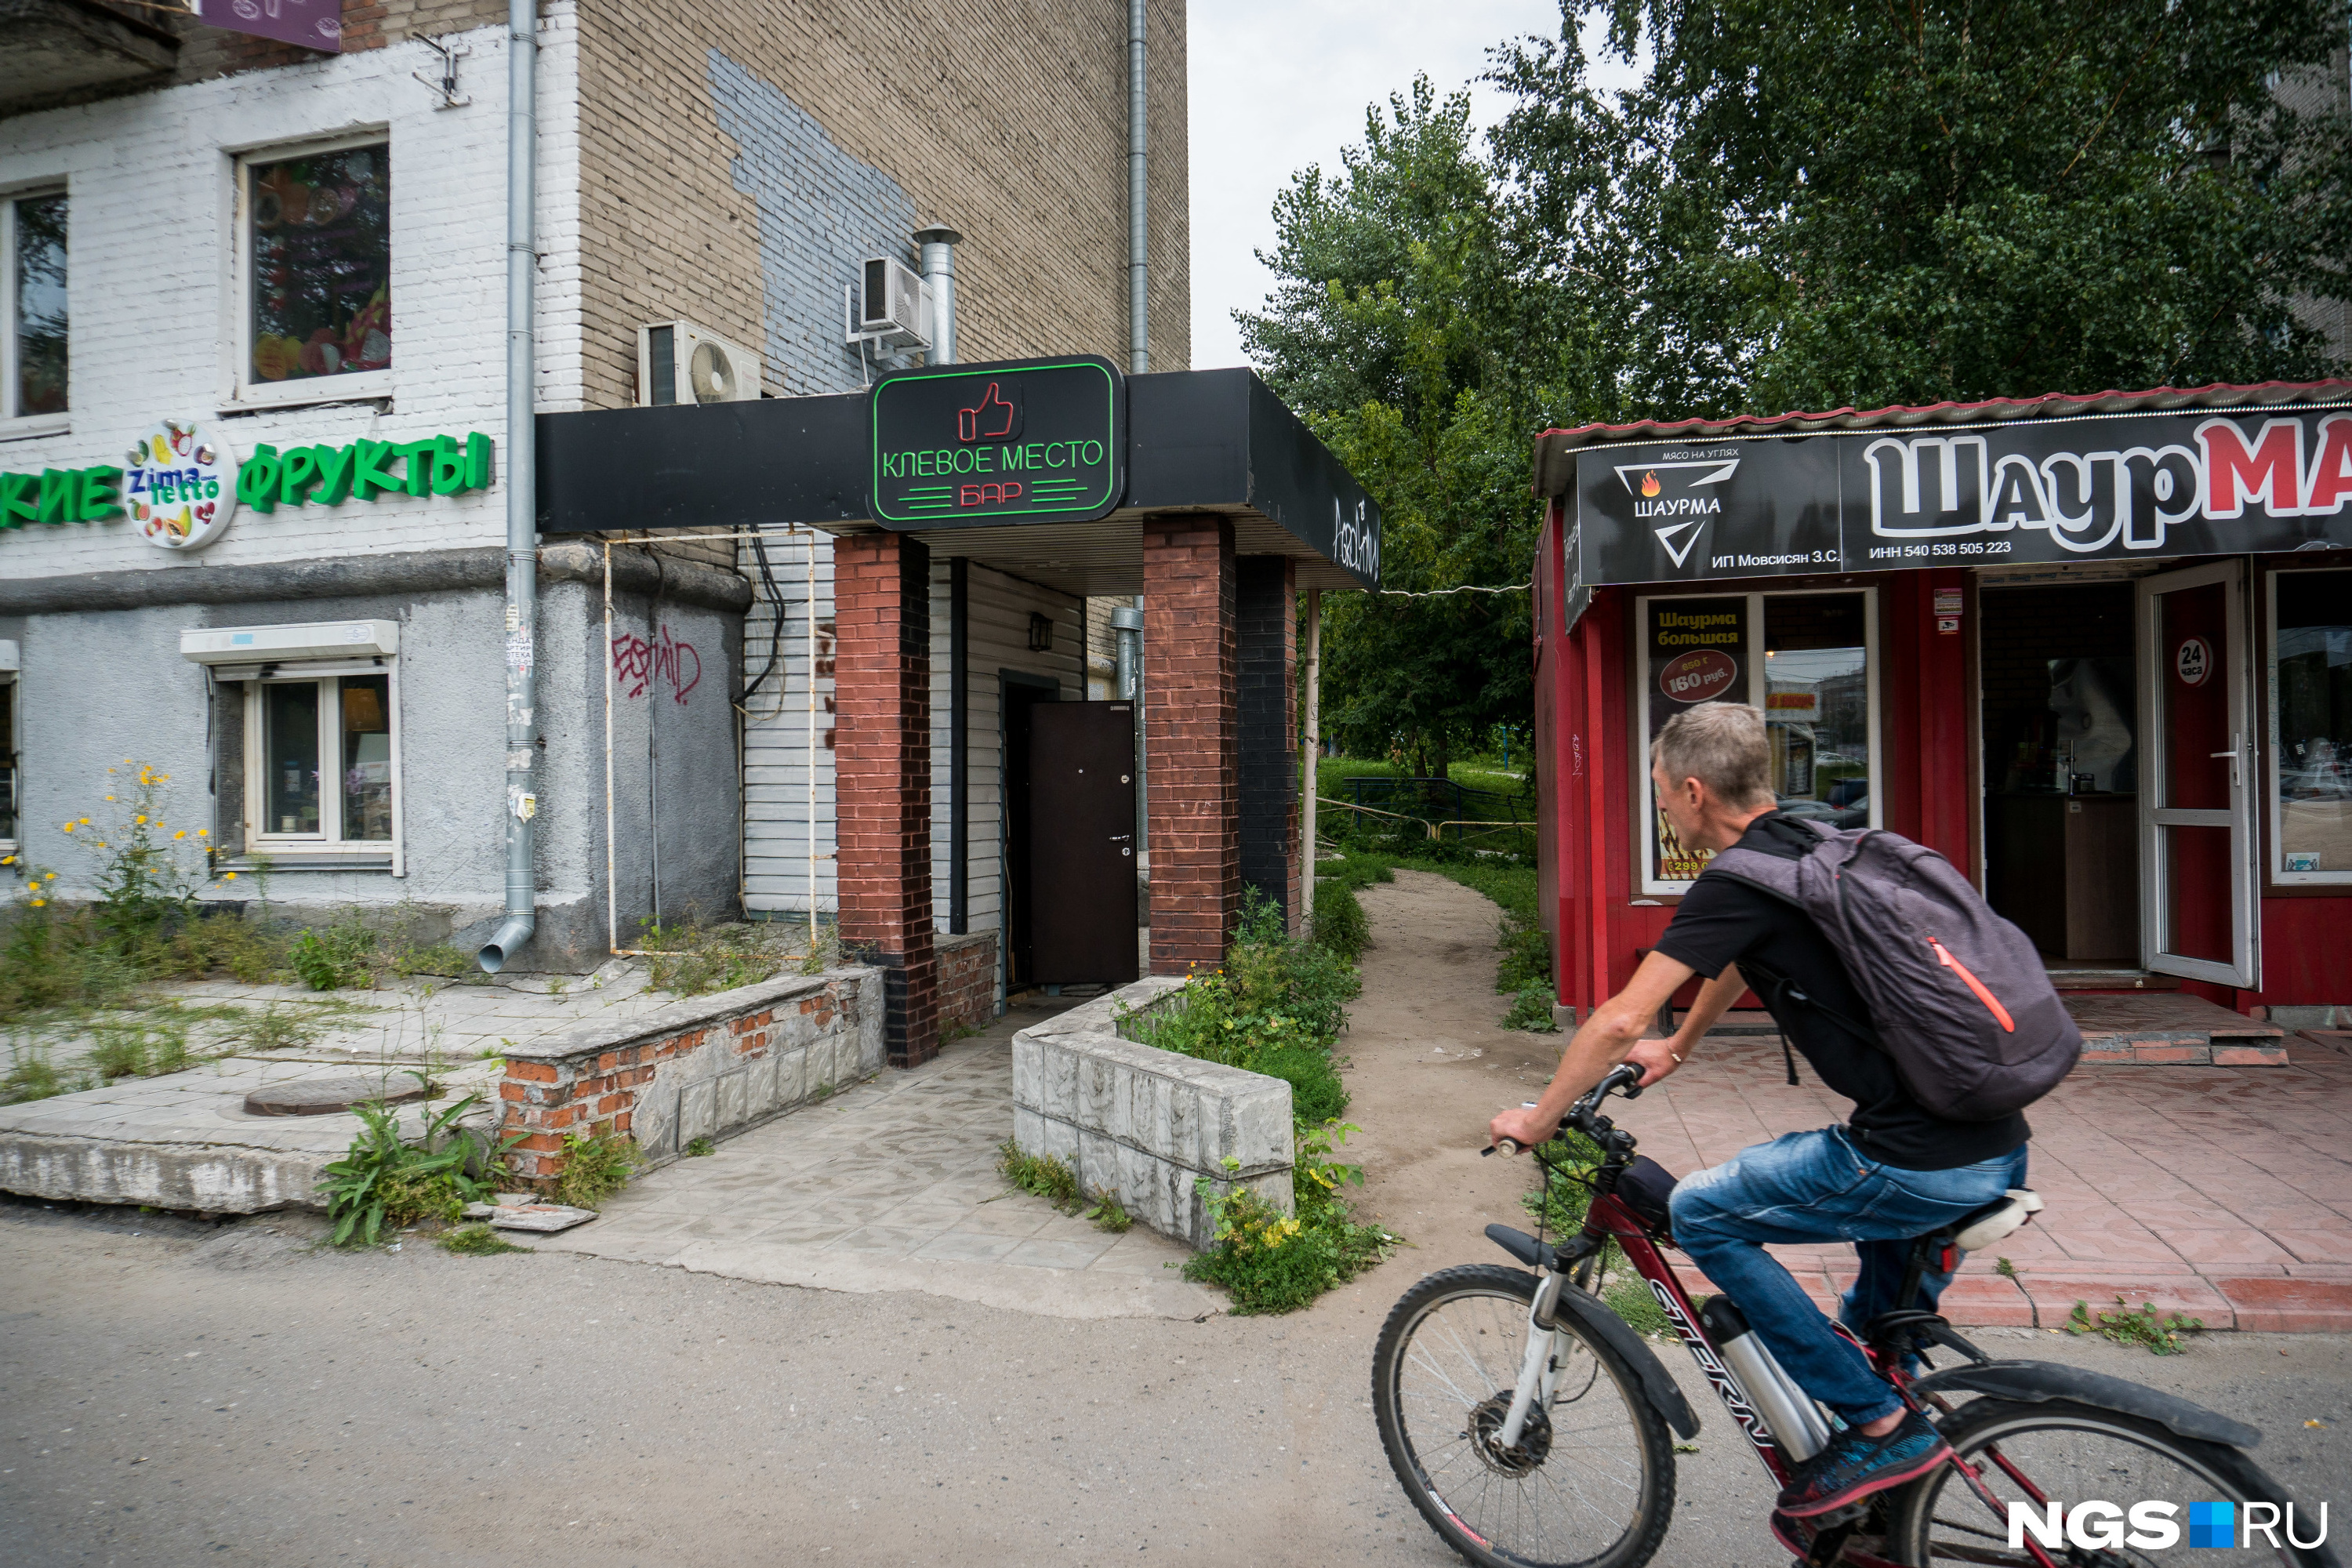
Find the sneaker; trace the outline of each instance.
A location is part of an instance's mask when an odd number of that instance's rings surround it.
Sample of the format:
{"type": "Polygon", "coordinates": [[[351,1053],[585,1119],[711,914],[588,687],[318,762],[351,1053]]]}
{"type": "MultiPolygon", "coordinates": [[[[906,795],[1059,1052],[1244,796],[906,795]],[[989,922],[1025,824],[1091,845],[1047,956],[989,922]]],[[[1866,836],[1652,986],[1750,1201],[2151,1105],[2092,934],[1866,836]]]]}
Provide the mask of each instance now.
{"type": "Polygon", "coordinates": [[[1881,1437],[1868,1436],[1853,1427],[1840,1434],[1828,1447],[1801,1465],[1776,1501],[1779,1511],[1803,1519],[1832,1511],[1868,1495],[1897,1486],[1928,1471],[1950,1457],[1949,1446],[1918,1411],[1906,1411],[1901,1424],[1881,1437]]]}
{"type": "Polygon", "coordinates": [[[1769,1515],[1769,1524],[1772,1534],[1778,1542],[1790,1553],[1796,1563],[1802,1564],[1809,1561],[1811,1549],[1811,1534],[1803,1522],[1786,1513],[1776,1510],[1769,1515]]]}

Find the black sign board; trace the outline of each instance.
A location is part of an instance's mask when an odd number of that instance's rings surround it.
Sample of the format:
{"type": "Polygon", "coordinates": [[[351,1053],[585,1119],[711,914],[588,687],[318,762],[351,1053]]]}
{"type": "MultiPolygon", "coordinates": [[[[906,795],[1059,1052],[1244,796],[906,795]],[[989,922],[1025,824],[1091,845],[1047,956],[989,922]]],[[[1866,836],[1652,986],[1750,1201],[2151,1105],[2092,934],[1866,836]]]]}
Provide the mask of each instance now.
{"type": "Polygon", "coordinates": [[[1085,354],[1047,360],[940,366],[890,374],[877,382],[869,394],[871,444],[871,516],[886,529],[902,531],[1097,519],[1118,508],[1124,490],[1127,453],[1126,395],[1122,374],[1107,360],[1085,354]]]}
{"type": "Polygon", "coordinates": [[[1574,515],[1583,584],[1675,582],[1944,565],[2147,559],[2352,546],[2352,412],[2273,409],[2153,416],[2088,416],[1969,428],[1916,428],[1697,443],[1644,442],[1591,448],[1579,454],[1574,515]]]}

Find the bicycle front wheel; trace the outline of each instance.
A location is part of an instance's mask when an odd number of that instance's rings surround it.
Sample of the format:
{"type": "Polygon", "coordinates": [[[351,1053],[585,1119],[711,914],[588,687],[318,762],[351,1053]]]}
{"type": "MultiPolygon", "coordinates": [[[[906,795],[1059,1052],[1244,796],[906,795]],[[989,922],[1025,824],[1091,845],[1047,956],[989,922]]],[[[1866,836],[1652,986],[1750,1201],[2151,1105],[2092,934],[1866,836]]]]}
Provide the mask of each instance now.
{"type": "MultiPolygon", "coordinates": [[[[2180,1436],[2154,1421],[2068,1401],[2024,1403],[1978,1397],[1939,1423],[1956,1455],[1977,1468],[1999,1509],[1989,1506],[1951,1466],[1941,1467],[1896,1494],[1890,1545],[1898,1560],[1916,1568],[1960,1563],[2031,1568],[2036,1563],[2030,1534],[2011,1547],[2010,1504],[2021,1504],[2046,1526],[2050,1503],[2068,1512],[2092,1499],[2112,1504],[2117,1514],[2085,1523],[2080,1534],[2042,1551],[2067,1568],[2166,1568],[2207,1560],[2202,1550],[2189,1546],[2190,1502],[2231,1501],[2242,1522],[2249,1502],[2273,1503],[2282,1516],[2275,1550],[2257,1533],[2252,1563],[2291,1568],[2336,1568],[2336,1558],[2325,1545],[2296,1549],[2284,1524],[2285,1490],[2238,1448],[2180,1436]],[[2127,1510],[2142,1500],[2172,1502],[2179,1538],[2167,1547],[2155,1544],[2161,1531],[2134,1529],[2127,1510]]],[[[2294,1532],[2309,1540],[2320,1534],[2318,1516],[2297,1510],[2294,1532]]]]}
{"type": "Polygon", "coordinates": [[[1531,1274],[1496,1265],[1449,1268],[1421,1280],[1393,1308],[1378,1339],[1373,1365],[1373,1405],[1383,1446],[1404,1491],[1440,1537],[1480,1568],[1638,1568],[1655,1552],[1671,1521],[1675,1492],[1671,1441],[1664,1420],[1641,1392],[1640,1379],[1619,1353],[1567,1316],[1554,1340],[1554,1394],[1534,1410],[1517,1445],[1506,1450],[1497,1438],[1520,1373],[1537,1280],[1531,1274]]]}

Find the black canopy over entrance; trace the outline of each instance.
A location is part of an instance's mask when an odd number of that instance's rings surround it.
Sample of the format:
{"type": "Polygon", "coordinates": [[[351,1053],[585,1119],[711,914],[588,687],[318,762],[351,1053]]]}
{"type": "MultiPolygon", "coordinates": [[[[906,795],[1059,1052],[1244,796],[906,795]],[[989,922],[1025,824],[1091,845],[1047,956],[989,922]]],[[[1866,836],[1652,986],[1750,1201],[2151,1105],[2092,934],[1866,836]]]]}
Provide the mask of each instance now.
{"type": "MultiPolygon", "coordinates": [[[[1379,585],[1379,510],[1341,464],[1250,370],[1225,369],[1120,377],[1125,404],[1122,487],[1108,514],[1090,521],[1025,521],[1015,515],[939,527],[876,521],[874,445],[870,393],[539,416],[538,424],[540,529],[549,534],[724,530],[796,521],[844,536],[884,531],[911,533],[946,554],[965,556],[1076,595],[1129,595],[1143,588],[1141,521],[1147,517],[1200,513],[1231,518],[1235,554],[1293,558],[1297,587],[1351,588],[1379,585]]],[[[1066,359],[942,368],[959,374],[1000,370],[1009,379],[1069,363],[1066,359]]],[[[966,439],[987,440],[994,426],[982,422],[966,439]]]]}

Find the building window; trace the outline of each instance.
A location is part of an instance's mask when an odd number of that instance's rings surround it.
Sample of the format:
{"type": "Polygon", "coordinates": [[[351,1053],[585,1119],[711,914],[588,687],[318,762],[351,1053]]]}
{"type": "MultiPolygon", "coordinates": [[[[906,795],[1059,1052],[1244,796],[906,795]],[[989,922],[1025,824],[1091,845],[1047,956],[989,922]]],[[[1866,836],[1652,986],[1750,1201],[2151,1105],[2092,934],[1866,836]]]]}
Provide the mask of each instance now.
{"type": "Polygon", "coordinates": [[[1881,803],[1875,784],[1881,770],[1876,694],[1874,589],[1647,597],[1637,600],[1642,651],[1637,666],[1639,718],[1643,746],[1635,761],[1636,856],[1643,895],[1678,895],[1704,870],[1710,853],[1682,845],[1658,806],[1649,777],[1647,747],[1675,714],[1706,701],[1749,702],[1764,712],[1771,751],[1769,784],[1780,809],[1842,827],[1881,825],[1881,803]]]}
{"type": "Polygon", "coordinates": [[[380,142],[247,158],[240,166],[244,325],[238,382],[241,395],[263,401],[362,395],[387,384],[392,361],[388,148],[380,142]]]}
{"type": "Polygon", "coordinates": [[[395,836],[394,704],[391,679],[387,672],[277,675],[247,683],[247,852],[275,855],[310,850],[391,852],[395,836]]]}
{"type": "Polygon", "coordinates": [[[2285,570],[2270,574],[2270,830],[2273,881],[2287,885],[2352,884],[2352,570],[2285,570]]]}
{"type": "Polygon", "coordinates": [[[62,192],[24,195],[0,201],[0,418],[18,419],[65,415],[68,411],[68,198],[62,192]]]}
{"type": "Polygon", "coordinates": [[[18,841],[18,816],[20,795],[17,756],[17,698],[16,678],[13,669],[0,669],[0,852],[13,852],[18,841]]]}

